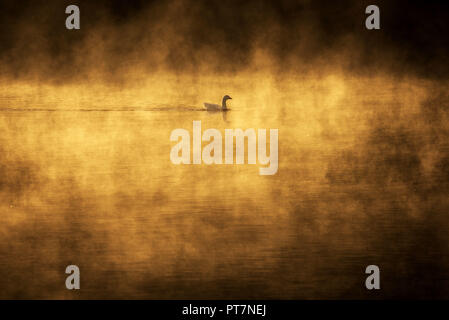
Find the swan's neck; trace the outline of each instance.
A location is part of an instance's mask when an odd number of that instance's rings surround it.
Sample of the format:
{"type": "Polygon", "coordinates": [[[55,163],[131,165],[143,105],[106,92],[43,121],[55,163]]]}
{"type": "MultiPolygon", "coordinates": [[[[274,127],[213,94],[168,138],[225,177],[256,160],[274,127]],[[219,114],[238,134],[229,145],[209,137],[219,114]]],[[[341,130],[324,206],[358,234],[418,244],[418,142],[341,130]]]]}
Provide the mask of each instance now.
{"type": "Polygon", "coordinates": [[[226,101],[228,100],[224,99],[222,101],[222,109],[225,110],[227,109],[226,101]]]}

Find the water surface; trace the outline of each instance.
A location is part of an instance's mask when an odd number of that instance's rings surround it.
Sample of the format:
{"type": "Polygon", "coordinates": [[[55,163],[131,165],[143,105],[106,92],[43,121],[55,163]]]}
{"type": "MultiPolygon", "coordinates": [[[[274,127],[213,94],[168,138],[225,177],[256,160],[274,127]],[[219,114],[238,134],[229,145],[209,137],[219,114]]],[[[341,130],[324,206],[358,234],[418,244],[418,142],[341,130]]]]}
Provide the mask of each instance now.
{"type": "Polygon", "coordinates": [[[148,97],[143,89],[95,92],[83,87],[71,95],[65,88],[15,89],[4,85],[0,101],[0,298],[335,298],[449,297],[447,267],[449,263],[447,201],[449,152],[448,137],[448,97],[443,88],[422,82],[400,83],[388,80],[348,79],[331,76],[316,80],[243,79],[227,85],[200,80],[168,85],[158,93],[158,88],[146,88],[152,93],[148,97]],[[170,161],[170,132],[178,127],[192,131],[193,120],[201,120],[203,129],[252,128],[279,129],[279,170],[275,176],[259,176],[258,165],[173,165],[170,161]],[[374,295],[364,288],[366,265],[380,265],[383,291],[374,295]],[[75,294],[65,289],[65,266],[75,264],[81,268],[82,290],[75,294]],[[203,112],[201,102],[219,102],[224,93],[232,95],[231,110],[227,114],[203,112]]]}

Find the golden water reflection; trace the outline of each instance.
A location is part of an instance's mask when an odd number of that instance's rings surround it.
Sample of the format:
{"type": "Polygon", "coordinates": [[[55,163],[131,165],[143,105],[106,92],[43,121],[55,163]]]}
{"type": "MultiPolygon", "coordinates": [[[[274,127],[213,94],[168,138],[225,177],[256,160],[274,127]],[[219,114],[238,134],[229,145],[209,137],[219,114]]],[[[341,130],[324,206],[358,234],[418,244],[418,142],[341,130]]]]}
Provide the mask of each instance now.
{"type": "Polygon", "coordinates": [[[256,75],[243,74],[238,77],[185,77],[159,74],[141,84],[108,87],[96,84],[81,86],[52,86],[28,84],[3,84],[0,90],[0,212],[1,298],[345,298],[366,298],[364,267],[370,264],[380,264],[386,289],[382,294],[386,297],[411,297],[426,289],[427,296],[448,297],[446,269],[449,265],[447,241],[447,166],[449,157],[447,98],[443,85],[416,80],[405,82],[387,78],[348,78],[338,74],[319,77],[256,75]],[[279,170],[275,176],[259,176],[258,165],[173,165],[170,161],[170,132],[178,127],[192,131],[192,120],[201,120],[203,128],[215,128],[223,133],[226,128],[279,128],[279,170]],[[76,294],[65,289],[65,267],[70,264],[79,265],[82,276],[82,290],[76,294]],[[227,115],[202,111],[202,102],[219,102],[224,94],[233,96],[227,115]],[[409,291],[412,278],[417,292],[409,291]]]}

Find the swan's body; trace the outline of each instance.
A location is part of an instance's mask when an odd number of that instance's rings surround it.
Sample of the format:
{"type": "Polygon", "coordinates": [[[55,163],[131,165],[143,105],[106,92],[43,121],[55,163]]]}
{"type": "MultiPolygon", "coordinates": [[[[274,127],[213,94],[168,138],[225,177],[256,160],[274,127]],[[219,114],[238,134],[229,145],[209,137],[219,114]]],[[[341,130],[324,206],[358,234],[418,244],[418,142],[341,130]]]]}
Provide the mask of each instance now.
{"type": "Polygon", "coordinates": [[[230,96],[226,95],[223,98],[221,106],[217,104],[205,103],[204,104],[205,109],[208,111],[224,111],[228,110],[226,103],[227,100],[232,99],[230,96]]]}
{"type": "Polygon", "coordinates": [[[204,107],[209,111],[220,111],[222,108],[223,107],[217,104],[205,103],[204,102],[204,107]]]}

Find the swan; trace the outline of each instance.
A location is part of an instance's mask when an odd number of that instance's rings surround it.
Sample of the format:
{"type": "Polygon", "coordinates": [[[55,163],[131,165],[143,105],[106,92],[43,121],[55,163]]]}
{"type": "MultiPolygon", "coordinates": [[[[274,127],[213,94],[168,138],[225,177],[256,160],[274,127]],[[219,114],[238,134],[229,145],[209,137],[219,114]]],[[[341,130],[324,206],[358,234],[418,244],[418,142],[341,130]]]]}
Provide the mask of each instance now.
{"type": "Polygon", "coordinates": [[[226,101],[230,99],[232,99],[229,95],[225,95],[222,100],[222,105],[208,103],[204,103],[204,106],[207,111],[220,111],[220,109],[223,111],[227,111],[226,101]]]}

